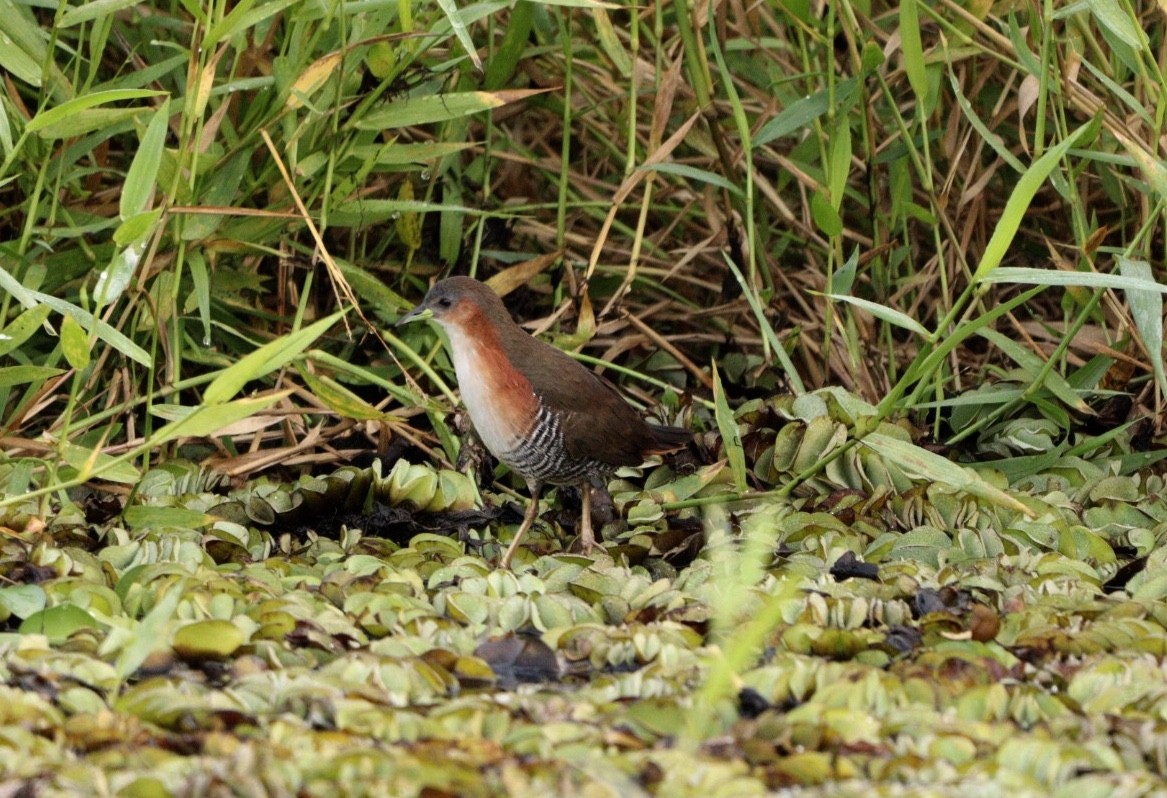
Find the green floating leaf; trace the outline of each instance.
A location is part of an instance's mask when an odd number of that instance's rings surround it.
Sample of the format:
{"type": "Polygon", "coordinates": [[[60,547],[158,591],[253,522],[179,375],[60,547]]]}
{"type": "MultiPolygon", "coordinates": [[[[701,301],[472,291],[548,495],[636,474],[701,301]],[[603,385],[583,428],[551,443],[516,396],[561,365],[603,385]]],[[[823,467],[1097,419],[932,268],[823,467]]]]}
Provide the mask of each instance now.
{"type": "MultiPolygon", "coordinates": [[[[166,630],[183,594],[180,584],[171,584],[137,626],[121,639],[111,635],[103,645],[100,653],[107,654],[121,647],[115,665],[117,675],[121,681],[138,669],[150,654],[164,645],[166,630]]],[[[131,586],[137,584],[137,578],[146,576],[151,568],[144,565],[125,572],[117,587],[118,595],[124,600],[131,586]]],[[[182,566],[176,563],[156,563],[154,578],[158,578],[165,573],[182,574],[182,566]]]]}
{"type": "Polygon", "coordinates": [[[227,658],[245,643],[243,632],[228,620],[211,619],[188,624],[175,632],[172,643],[175,653],[185,660],[219,660],[227,658]]]}
{"type": "Polygon", "coordinates": [[[20,634],[43,634],[53,643],[63,642],[78,630],[86,628],[101,629],[101,624],[83,609],[73,604],[61,604],[34,613],[24,620],[19,629],[20,634]]]}
{"type": "Polygon", "coordinates": [[[8,615],[24,619],[44,609],[46,604],[46,595],[44,589],[34,584],[20,584],[0,588],[0,605],[8,615]]]}

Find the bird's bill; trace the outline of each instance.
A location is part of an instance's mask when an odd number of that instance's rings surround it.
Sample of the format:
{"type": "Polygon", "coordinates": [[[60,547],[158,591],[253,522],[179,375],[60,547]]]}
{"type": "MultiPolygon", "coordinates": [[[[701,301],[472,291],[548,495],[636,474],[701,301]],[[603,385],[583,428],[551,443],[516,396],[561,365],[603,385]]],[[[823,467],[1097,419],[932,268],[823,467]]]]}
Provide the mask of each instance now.
{"type": "Polygon", "coordinates": [[[421,320],[427,320],[433,317],[433,310],[422,303],[397,320],[394,326],[398,327],[411,322],[421,320]]]}

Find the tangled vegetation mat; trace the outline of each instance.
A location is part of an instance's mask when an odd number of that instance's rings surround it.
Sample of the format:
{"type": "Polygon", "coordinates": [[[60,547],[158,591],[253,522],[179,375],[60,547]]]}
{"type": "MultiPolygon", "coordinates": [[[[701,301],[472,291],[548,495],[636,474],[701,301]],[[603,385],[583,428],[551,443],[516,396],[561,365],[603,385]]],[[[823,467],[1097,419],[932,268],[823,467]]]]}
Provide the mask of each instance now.
{"type": "MultiPolygon", "coordinates": [[[[0,767],[17,794],[204,795],[750,795],[797,786],[800,795],[930,794],[1098,796],[1160,794],[1167,760],[1167,739],[1159,732],[1167,703],[1167,574],[1161,542],[1167,518],[1163,477],[1121,473],[1133,462],[1120,444],[1089,461],[1070,457],[1012,487],[998,474],[964,472],[983,497],[923,477],[934,457],[885,424],[881,430],[904,447],[884,456],[851,438],[839,392],[745,406],[737,419],[771,445],[753,447],[745,466],[780,489],[705,510],[701,500],[736,490],[726,462],[626,471],[610,485],[616,507],[631,525],[609,524],[607,554],[574,555],[545,523],[510,572],[496,569],[497,535],[512,532],[520,514],[508,496],[487,492],[480,507],[472,479],[400,460],[391,469],[350,467],[294,485],[253,484],[225,493],[195,467],[175,463],[148,472],[125,511],[104,520],[97,496],[59,510],[40,533],[4,537],[0,767]],[[815,483],[783,497],[781,475],[806,457],[824,458],[841,453],[815,483]]],[[[35,519],[11,511],[7,522],[33,527],[35,519]]]]}

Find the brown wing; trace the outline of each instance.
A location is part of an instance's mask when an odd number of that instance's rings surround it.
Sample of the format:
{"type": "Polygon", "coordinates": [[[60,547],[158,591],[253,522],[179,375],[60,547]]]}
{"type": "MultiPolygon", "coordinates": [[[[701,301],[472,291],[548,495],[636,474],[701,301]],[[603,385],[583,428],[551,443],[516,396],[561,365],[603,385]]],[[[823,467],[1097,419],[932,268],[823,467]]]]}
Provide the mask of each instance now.
{"type": "Polygon", "coordinates": [[[610,382],[585,367],[557,348],[532,337],[516,327],[522,337],[512,336],[506,344],[516,362],[539,364],[539,368],[527,370],[526,374],[536,394],[550,406],[559,409],[566,450],[572,457],[592,459],[615,465],[637,465],[649,454],[676,450],[692,436],[685,430],[648,425],[610,382]]]}

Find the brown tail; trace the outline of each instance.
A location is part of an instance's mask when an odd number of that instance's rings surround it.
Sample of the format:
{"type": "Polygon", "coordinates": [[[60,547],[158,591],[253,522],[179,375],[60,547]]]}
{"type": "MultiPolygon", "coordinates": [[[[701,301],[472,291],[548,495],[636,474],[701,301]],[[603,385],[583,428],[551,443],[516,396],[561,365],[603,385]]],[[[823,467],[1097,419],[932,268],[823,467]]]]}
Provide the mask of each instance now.
{"type": "Polygon", "coordinates": [[[653,442],[644,451],[644,455],[663,454],[678,450],[686,446],[693,439],[693,434],[690,430],[679,427],[663,426],[647,424],[653,442]]]}

